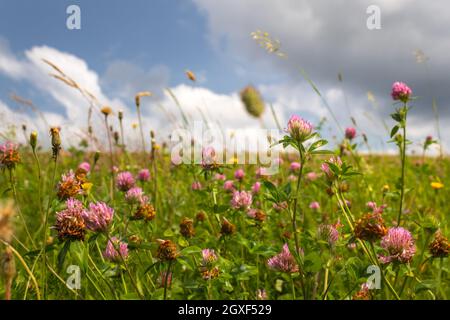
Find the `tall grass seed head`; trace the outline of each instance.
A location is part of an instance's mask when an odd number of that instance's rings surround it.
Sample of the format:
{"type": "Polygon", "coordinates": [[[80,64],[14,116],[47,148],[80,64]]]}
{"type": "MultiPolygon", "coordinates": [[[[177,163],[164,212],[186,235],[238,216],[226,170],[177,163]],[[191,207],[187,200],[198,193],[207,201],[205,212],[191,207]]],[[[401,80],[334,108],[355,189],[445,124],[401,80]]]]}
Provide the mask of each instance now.
{"type": "Polygon", "coordinates": [[[259,92],[255,87],[251,86],[246,86],[240,93],[241,100],[243,103],[247,111],[250,115],[254,117],[259,118],[261,117],[265,109],[264,101],[263,100],[259,92]]]}

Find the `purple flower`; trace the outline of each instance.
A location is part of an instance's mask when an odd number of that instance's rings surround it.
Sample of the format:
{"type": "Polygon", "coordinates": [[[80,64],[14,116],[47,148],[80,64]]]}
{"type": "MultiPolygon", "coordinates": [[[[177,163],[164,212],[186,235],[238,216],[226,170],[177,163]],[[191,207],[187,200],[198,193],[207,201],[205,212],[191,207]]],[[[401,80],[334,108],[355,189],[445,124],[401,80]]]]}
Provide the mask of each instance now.
{"type": "Polygon", "coordinates": [[[326,162],[321,165],[321,168],[322,170],[326,175],[328,179],[332,179],[334,178],[334,174],[329,165],[329,163],[333,164],[339,167],[342,166],[342,161],[339,157],[333,156],[335,157],[331,157],[328,161],[328,163],[326,162]]]}
{"type": "Polygon", "coordinates": [[[261,186],[261,183],[257,181],[257,182],[254,183],[251,188],[253,194],[258,194],[260,190],[261,186]]]}
{"type": "Polygon", "coordinates": [[[90,171],[91,167],[89,163],[87,162],[82,162],[78,167],[78,168],[84,170],[87,174],[90,171]]]}
{"type": "Polygon", "coordinates": [[[307,121],[296,115],[291,116],[291,117],[288,122],[287,131],[293,139],[303,142],[311,133],[313,129],[313,126],[307,121]]]}
{"type": "Polygon", "coordinates": [[[224,174],[216,173],[214,177],[215,180],[219,181],[223,181],[227,178],[226,177],[224,174]]]}
{"type": "Polygon", "coordinates": [[[299,162],[292,162],[290,165],[290,170],[292,171],[296,171],[300,169],[301,165],[299,162]]]}
{"type": "Polygon", "coordinates": [[[252,203],[252,195],[250,192],[242,191],[234,191],[231,201],[231,204],[232,208],[237,209],[248,209],[252,203]]]}
{"type": "Polygon", "coordinates": [[[116,184],[119,190],[125,192],[134,187],[135,183],[135,181],[132,174],[130,172],[126,171],[125,172],[121,172],[117,175],[116,184]]]}
{"type": "Polygon", "coordinates": [[[334,245],[337,241],[339,237],[339,233],[337,229],[334,225],[325,224],[321,224],[318,229],[318,237],[323,240],[327,241],[330,245],[334,245]]]}
{"type": "Polygon", "coordinates": [[[111,223],[114,215],[114,209],[111,208],[103,202],[98,202],[96,203],[91,203],[88,210],[83,211],[83,218],[88,229],[95,232],[106,232],[111,223]]]}
{"type": "Polygon", "coordinates": [[[245,175],[245,173],[243,169],[239,169],[235,171],[234,176],[237,180],[242,181],[245,175]]]}
{"type": "Polygon", "coordinates": [[[345,133],[345,137],[350,140],[354,139],[356,135],[356,129],[353,127],[348,127],[347,129],[346,127],[345,133]]]}
{"type": "Polygon", "coordinates": [[[412,91],[405,83],[401,82],[394,82],[392,86],[392,90],[391,95],[394,101],[395,100],[399,100],[405,103],[409,100],[409,98],[412,93],[412,91]]]}
{"type": "Polygon", "coordinates": [[[317,210],[320,209],[320,205],[319,202],[315,201],[313,202],[311,202],[309,206],[309,208],[313,210],[317,210]]]}
{"type": "Polygon", "coordinates": [[[284,244],[281,253],[280,253],[269,259],[268,259],[267,263],[270,268],[279,271],[283,272],[290,273],[298,272],[299,270],[298,266],[292,254],[290,253],[289,248],[287,244],[284,244]]]}
{"type": "Polygon", "coordinates": [[[260,167],[256,170],[255,175],[256,173],[256,178],[258,179],[266,175],[266,168],[264,167],[260,167]]]}
{"type": "Polygon", "coordinates": [[[313,181],[317,179],[318,177],[317,173],[315,172],[310,172],[306,174],[306,178],[310,181],[313,181]]]}
{"type": "Polygon", "coordinates": [[[387,234],[382,238],[381,243],[381,247],[388,252],[388,256],[380,255],[379,258],[382,263],[398,262],[396,263],[405,263],[410,262],[416,251],[416,248],[411,233],[407,230],[401,227],[395,227],[389,229],[387,234]]]}
{"type": "Polygon", "coordinates": [[[103,253],[104,258],[112,262],[119,263],[128,258],[128,247],[127,243],[121,241],[116,237],[112,237],[108,242],[105,250],[103,253]]]}
{"type": "Polygon", "coordinates": [[[202,184],[198,181],[194,181],[191,185],[191,189],[195,191],[197,190],[201,190],[202,188],[202,184]]]}
{"type": "Polygon", "coordinates": [[[234,191],[235,188],[234,183],[232,180],[227,180],[227,182],[226,180],[223,187],[225,188],[223,189],[229,192],[234,191]]]}
{"type": "Polygon", "coordinates": [[[148,201],[148,197],[145,196],[143,190],[139,187],[133,187],[126,192],[125,197],[126,201],[130,204],[140,204],[145,203],[148,201]]]}
{"type": "Polygon", "coordinates": [[[216,152],[214,148],[210,146],[208,147],[203,148],[202,153],[202,160],[201,164],[204,169],[209,169],[214,167],[217,163],[216,152]]]}
{"type": "Polygon", "coordinates": [[[202,252],[203,265],[209,265],[216,261],[217,261],[218,258],[213,249],[203,249],[202,252]]]}
{"type": "Polygon", "coordinates": [[[142,169],[138,172],[137,179],[138,180],[142,182],[146,182],[149,181],[150,177],[150,173],[148,169],[142,169]]]}

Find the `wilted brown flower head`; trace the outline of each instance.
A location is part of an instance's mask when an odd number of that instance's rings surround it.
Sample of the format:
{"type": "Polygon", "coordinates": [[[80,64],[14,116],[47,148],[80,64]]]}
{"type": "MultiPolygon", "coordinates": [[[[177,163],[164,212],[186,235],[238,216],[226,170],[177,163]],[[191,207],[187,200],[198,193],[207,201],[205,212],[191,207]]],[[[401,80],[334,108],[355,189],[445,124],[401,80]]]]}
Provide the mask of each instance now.
{"type": "Polygon", "coordinates": [[[4,201],[0,202],[0,240],[10,243],[12,239],[13,234],[13,230],[12,221],[16,213],[13,202],[12,200],[6,200],[8,201],[4,201]]]}
{"type": "Polygon", "coordinates": [[[207,216],[206,218],[206,213],[203,211],[199,211],[196,215],[196,219],[198,222],[202,222],[206,220],[207,216]]]}
{"type": "Polygon", "coordinates": [[[371,300],[372,296],[369,288],[367,284],[365,282],[361,287],[361,289],[353,295],[352,300],[371,300]]]}
{"type": "Polygon", "coordinates": [[[230,235],[234,234],[236,230],[236,226],[230,222],[225,218],[223,218],[223,221],[221,227],[221,232],[219,232],[223,235],[230,235]]]}
{"type": "Polygon", "coordinates": [[[450,244],[447,238],[442,235],[440,231],[437,231],[435,235],[434,239],[429,245],[429,250],[431,254],[434,258],[443,258],[448,256],[449,254],[450,248],[450,244]]]}
{"type": "Polygon", "coordinates": [[[162,261],[170,261],[175,260],[178,256],[177,248],[175,243],[170,240],[167,240],[157,239],[159,246],[156,257],[162,261]]]}
{"type": "Polygon", "coordinates": [[[180,232],[184,237],[189,238],[195,236],[195,230],[193,224],[193,220],[185,217],[181,222],[179,226],[180,226],[180,232]]]}
{"type": "Polygon", "coordinates": [[[202,267],[200,270],[202,277],[205,280],[211,280],[218,277],[220,273],[220,271],[218,267],[215,267],[211,269],[209,269],[202,267]]]}
{"type": "Polygon", "coordinates": [[[85,235],[86,231],[86,225],[83,216],[84,209],[82,203],[75,199],[70,198],[66,202],[67,209],[56,213],[56,222],[54,228],[58,233],[58,238],[62,241],[70,240],[68,241],[84,240],[85,235]]]}
{"type": "Polygon", "coordinates": [[[380,239],[387,234],[387,229],[382,218],[381,214],[375,212],[373,213],[368,213],[364,215],[356,222],[354,231],[356,238],[369,241],[374,241],[380,239]]]}
{"type": "Polygon", "coordinates": [[[151,204],[147,203],[142,203],[138,208],[135,213],[133,217],[136,220],[140,220],[142,219],[146,221],[150,221],[154,219],[156,214],[156,210],[155,209],[151,204]]]}
{"type": "MultiPolygon", "coordinates": [[[[57,195],[60,200],[64,200],[75,197],[76,196],[82,192],[81,184],[82,184],[80,180],[77,179],[79,178],[75,175],[71,169],[67,174],[63,174],[61,180],[58,184],[57,189],[58,189],[57,194],[57,195]]],[[[81,172],[79,172],[80,177],[82,176],[81,172]]]]}

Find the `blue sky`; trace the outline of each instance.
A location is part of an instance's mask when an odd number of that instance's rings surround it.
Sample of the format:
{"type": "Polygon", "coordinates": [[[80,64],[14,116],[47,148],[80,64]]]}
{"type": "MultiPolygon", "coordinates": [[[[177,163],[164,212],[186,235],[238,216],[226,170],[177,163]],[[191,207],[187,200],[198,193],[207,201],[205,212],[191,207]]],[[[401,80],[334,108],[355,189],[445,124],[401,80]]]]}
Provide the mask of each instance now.
{"type": "MultiPolygon", "coordinates": [[[[450,117],[450,101],[447,54],[450,49],[445,33],[438,31],[450,26],[446,1],[438,0],[428,5],[416,0],[333,1],[273,0],[155,0],[147,1],[89,0],[77,1],[55,0],[28,1],[24,0],[0,0],[0,112],[9,113],[14,121],[36,122],[32,114],[17,119],[17,105],[8,98],[12,91],[32,100],[57,123],[72,123],[81,130],[85,111],[77,110],[84,101],[77,95],[48,77],[49,70],[42,67],[41,58],[55,59],[81,83],[92,86],[104,103],[127,110],[133,116],[133,98],[136,91],[151,90],[156,94],[155,100],[147,101],[143,109],[148,119],[148,129],[166,121],[154,104],[162,104],[175,113],[173,102],[163,94],[164,87],[171,87],[192,115],[197,116],[200,108],[229,127],[257,127],[258,123],[246,116],[238,97],[239,90],[250,83],[258,87],[267,101],[273,104],[283,122],[294,112],[316,123],[323,117],[331,118],[321,101],[297,72],[302,66],[315,82],[336,113],[342,126],[351,125],[350,115],[357,119],[360,131],[372,138],[374,149],[386,150],[384,132],[380,131],[381,120],[389,121],[392,105],[389,96],[390,85],[397,80],[406,81],[421,98],[411,113],[411,121],[417,124],[411,132],[412,138],[419,141],[428,134],[438,134],[430,107],[431,95],[437,98],[443,122],[450,117]],[[288,55],[288,59],[280,59],[264,51],[250,38],[250,33],[258,29],[267,31],[282,43],[282,48],[288,55]],[[366,26],[366,7],[376,3],[381,9],[382,29],[370,32],[366,26]],[[81,30],[67,30],[66,25],[66,7],[75,3],[81,7],[81,30]],[[413,52],[422,48],[429,59],[427,76],[424,66],[416,63],[413,52]],[[199,81],[194,85],[187,80],[184,73],[187,68],[197,73],[199,81]],[[380,108],[376,111],[366,97],[369,90],[376,96],[380,108]],[[338,83],[337,72],[343,73],[345,83],[338,83]]],[[[275,126],[269,111],[265,113],[265,121],[269,127],[275,126]]],[[[335,125],[328,121],[329,137],[337,134],[335,125]]]]}

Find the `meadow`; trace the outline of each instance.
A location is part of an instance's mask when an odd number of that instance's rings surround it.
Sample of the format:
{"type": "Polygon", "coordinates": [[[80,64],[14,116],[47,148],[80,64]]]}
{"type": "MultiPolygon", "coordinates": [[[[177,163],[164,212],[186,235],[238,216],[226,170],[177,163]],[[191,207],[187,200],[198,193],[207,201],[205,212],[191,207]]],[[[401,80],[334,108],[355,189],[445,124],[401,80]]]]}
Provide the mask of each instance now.
{"type": "MultiPolygon", "coordinates": [[[[392,88],[394,126],[385,139],[398,147],[398,155],[377,155],[358,151],[367,140],[353,127],[348,127],[336,148],[321,137],[321,128],[296,115],[292,115],[288,123],[282,124],[284,137],[271,143],[284,148],[277,161],[281,168],[275,175],[266,175],[264,167],[257,164],[243,164],[232,158],[223,163],[214,148],[202,148],[202,162],[174,164],[169,144],[153,132],[145,134],[138,118],[142,147],[124,145],[123,113],[113,114],[110,107],[93,108],[104,118],[105,128],[89,128],[90,138],[105,131],[107,146],[101,151],[93,152],[90,139],[67,149],[62,148],[65,137],[64,128],[49,127],[49,136],[42,137],[23,128],[28,144],[19,144],[4,138],[0,148],[0,186],[1,296],[7,299],[270,299],[366,300],[375,299],[447,299],[449,295],[448,268],[448,178],[450,174],[450,162],[447,156],[428,157],[429,146],[440,143],[431,137],[424,137],[422,156],[408,154],[407,117],[410,102],[414,99],[410,87],[397,81],[392,88]],[[110,127],[113,116],[119,118],[120,128],[110,127]],[[51,150],[42,147],[43,141],[50,139],[51,150]]],[[[242,103],[250,115],[258,118],[264,110],[264,104],[257,90],[249,86],[241,92],[242,103]]],[[[53,65],[61,80],[81,93],[87,94],[53,65]]],[[[143,91],[135,96],[139,118],[140,99],[151,94],[143,91]]],[[[187,72],[188,79],[195,81],[195,74],[187,72]]]]}

